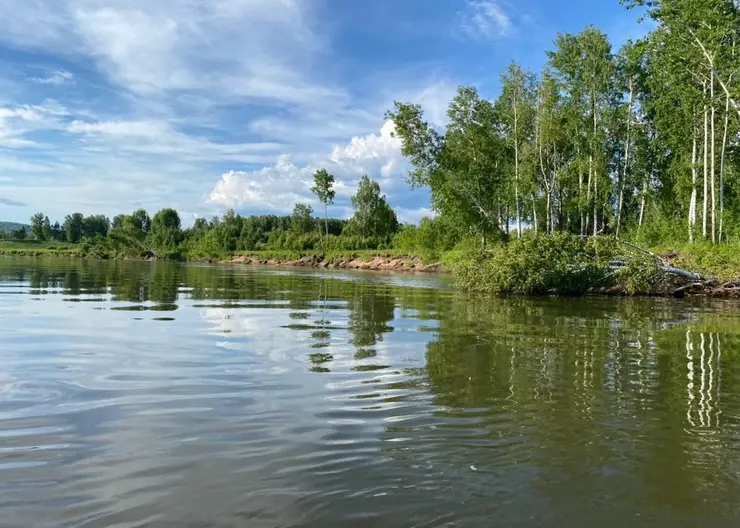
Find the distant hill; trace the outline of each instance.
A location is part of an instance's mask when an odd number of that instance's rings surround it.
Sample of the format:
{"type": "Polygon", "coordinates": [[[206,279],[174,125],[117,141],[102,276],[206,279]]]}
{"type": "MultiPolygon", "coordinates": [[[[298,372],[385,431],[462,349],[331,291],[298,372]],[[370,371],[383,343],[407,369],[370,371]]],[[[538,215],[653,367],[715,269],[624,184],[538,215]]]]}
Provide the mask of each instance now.
{"type": "Polygon", "coordinates": [[[0,221],[0,231],[14,231],[20,229],[21,227],[25,227],[27,231],[31,229],[29,225],[13,222],[0,221]]]}

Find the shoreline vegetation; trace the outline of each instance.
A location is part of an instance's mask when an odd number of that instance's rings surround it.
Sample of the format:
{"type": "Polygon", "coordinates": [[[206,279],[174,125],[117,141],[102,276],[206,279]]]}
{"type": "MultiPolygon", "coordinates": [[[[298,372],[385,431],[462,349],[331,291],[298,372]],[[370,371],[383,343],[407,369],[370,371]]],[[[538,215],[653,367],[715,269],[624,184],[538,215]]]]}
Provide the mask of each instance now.
{"type": "Polygon", "coordinates": [[[31,218],[30,232],[23,226],[4,235],[14,240],[0,243],[1,253],[70,255],[83,257],[221,261],[360,269],[451,270],[462,290],[492,294],[615,294],[740,296],[740,15],[740,4],[732,0],[620,0],[651,21],[651,30],[642,38],[614,50],[606,34],[593,26],[557,36],[540,72],[532,72],[513,61],[501,75],[500,91],[493,100],[482,96],[475,86],[461,86],[449,104],[445,125],[426,119],[422,105],[397,100],[385,116],[409,165],[407,183],[428,193],[433,218],[424,218],[416,225],[401,225],[377,182],[368,177],[340,182],[339,189],[356,191],[350,200],[355,214],[348,220],[331,219],[337,177],[323,168],[314,173],[313,182],[301,182],[321,207],[317,216],[310,204],[295,203],[292,216],[242,216],[231,210],[220,218],[199,219],[183,230],[177,210],[164,208],[152,217],[143,209],[111,219],[74,213],[53,224],[42,212],[31,218]]]}
{"type": "Polygon", "coordinates": [[[709,245],[686,245],[678,249],[647,250],[630,242],[606,236],[585,238],[568,234],[560,234],[552,236],[538,235],[470,250],[453,250],[425,257],[392,250],[334,251],[325,256],[311,251],[271,250],[205,254],[163,258],[147,253],[131,254],[106,252],[95,246],[59,242],[23,241],[0,241],[0,256],[58,257],[145,261],[172,260],[218,264],[412,273],[453,274],[457,286],[466,291],[487,294],[555,295],[576,296],[593,294],[619,296],[651,296],[740,298],[740,253],[728,246],[720,248],[709,245]]]}

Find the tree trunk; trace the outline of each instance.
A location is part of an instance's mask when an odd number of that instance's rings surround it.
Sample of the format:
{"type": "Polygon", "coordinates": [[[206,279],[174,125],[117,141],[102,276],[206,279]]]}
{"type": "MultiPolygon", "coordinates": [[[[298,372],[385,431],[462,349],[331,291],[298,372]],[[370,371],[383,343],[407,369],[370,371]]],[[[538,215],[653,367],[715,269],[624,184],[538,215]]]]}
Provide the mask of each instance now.
{"type": "Polygon", "coordinates": [[[596,144],[597,124],[596,97],[595,92],[592,92],[591,96],[593,123],[593,133],[590,150],[589,184],[593,181],[594,194],[593,199],[593,233],[595,237],[598,232],[598,176],[595,165],[594,153],[596,144]]]}
{"type": "Polygon", "coordinates": [[[551,206],[552,198],[549,189],[546,193],[547,197],[546,198],[546,212],[547,216],[546,221],[547,222],[546,226],[546,230],[548,234],[553,234],[553,222],[551,206]]]}
{"type": "Polygon", "coordinates": [[[591,196],[591,188],[593,177],[593,155],[592,152],[589,156],[589,170],[587,184],[587,203],[585,207],[586,213],[586,219],[585,234],[589,234],[588,233],[590,226],[590,218],[591,196]]]}
{"type": "Polygon", "coordinates": [[[627,125],[627,135],[625,149],[624,168],[622,178],[620,184],[620,190],[617,215],[616,236],[618,237],[620,233],[622,212],[624,199],[624,190],[628,172],[631,137],[632,110],[634,93],[632,77],[629,78],[629,86],[630,92],[627,125]]]}
{"type": "Polygon", "coordinates": [[[519,194],[519,149],[518,126],[518,121],[517,102],[515,99],[514,104],[514,139],[515,161],[515,198],[517,232],[517,236],[520,240],[522,236],[521,214],[521,210],[519,194]]]}
{"type": "Polygon", "coordinates": [[[328,227],[328,207],[326,203],[325,204],[325,221],[326,241],[324,250],[325,254],[327,253],[328,245],[329,232],[328,227]]]}
{"type": "Polygon", "coordinates": [[[716,113],[714,97],[715,96],[714,87],[714,76],[712,73],[710,94],[711,100],[711,237],[713,245],[717,243],[716,236],[716,182],[715,178],[716,172],[716,138],[715,129],[716,113]]]}
{"type": "Polygon", "coordinates": [[[535,195],[533,193],[532,197],[533,219],[533,223],[535,234],[538,234],[538,218],[537,214],[536,205],[535,195]]]}
{"type": "MultiPolygon", "coordinates": [[[[707,239],[708,233],[708,138],[709,135],[708,130],[708,108],[705,102],[704,107],[704,130],[703,175],[703,238],[707,239]]],[[[707,88],[705,84],[704,92],[706,97],[707,88]]]]}
{"type": "MultiPolygon", "coordinates": [[[[578,207],[580,214],[580,232],[581,236],[585,236],[586,232],[585,220],[584,215],[584,211],[582,203],[578,203],[578,207]]],[[[583,173],[580,166],[580,148],[577,155],[579,160],[578,175],[579,173],[579,202],[582,202],[583,194],[583,173]]]]}
{"type": "Polygon", "coordinates": [[[696,184],[698,179],[697,172],[697,137],[696,128],[694,127],[692,134],[693,138],[692,155],[692,180],[691,195],[689,209],[689,216],[688,220],[689,228],[689,239],[690,243],[694,243],[694,233],[696,222],[697,194],[696,184]]]}
{"type": "Polygon", "coordinates": [[[729,103],[730,105],[729,97],[726,98],[724,128],[721,153],[720,172],[720,208],[719,231],[718,242],[722,243],[724,224],[724,179],[726,159],[726,148],[728,136],[729,122],[730,113],[729,110],[729,103]]]}
{"type": "Polygon", "coordinates": [[[645,178],[643,182],[643,186],[641,200],[640,210],[638,224],[638,231],[642,227],[644,220],[644,215],[646,204],[647,191],[648,183],[648,178],[645,178]]]}
{"type": "Polygon", "coordinates": [[[595,237],[598,233],[598,225],[599,227],[598,220],[598,180],[595,176],[594,181],[594,200],[593,223],[593,233],[595,237]]]}

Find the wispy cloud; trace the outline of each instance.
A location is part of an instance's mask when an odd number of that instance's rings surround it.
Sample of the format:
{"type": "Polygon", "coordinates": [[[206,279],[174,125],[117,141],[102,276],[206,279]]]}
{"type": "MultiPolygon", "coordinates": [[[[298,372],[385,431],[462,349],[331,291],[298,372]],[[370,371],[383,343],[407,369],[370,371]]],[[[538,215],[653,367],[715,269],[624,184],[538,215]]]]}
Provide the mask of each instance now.
{"type": "Polygon", "coordinates": [[[503,3],[498,0],[468,0],[466,9],[461,15],[461,28],[464,33],[470,37],[477,40],[489,40],[507,37],[513,34],[515,27],[511,16],[507,13],[503,3]]]}
{"type": "Polygon", "coordinates": [[[31,78],[31,81],[38,84],[55,85],[74,84],[74,76],[71,72],[61,69],[50,71],[47,77],[35,77],[31,78]]]}
{"type": "Polygon", "coordinates": [[[27,204],[23,202],[18,201],[6,198],[0,197],[0,204],[1,204],[12,207],[25,207],[27,204]]]}
{"type": "Polygon", "coordinates": [[[406,163],[387,125],[379,132],[383,114],[395,99],[421,101],[434,125],[444,126],[446,106],[456,83],[437,82],[418,76],[399,78],[368,60],[366,73],[346,64],[346,49],[331,40],[339,31],[321,14],[327,3],[302,0],[69,0],[8,0],[0,3],[0,46],[11,57],[17,53],[18,66],[8,69],[22,88],[0,100],[0,175],[0,191],[5,199],[58,216],[70,211],[113,214],[139,207],[150,209],[168,206],[206,215],[229,206],[288,212],[296,201],[312,201],[308,183],[315,168],[325,166],[339,177],[340,207],[349,212],[349,198],[363,173],[377,179],[396,205],[403,203],[411,218],[416,203],[404,203],[406,163]]]}
{"type": "MultiPolygon", "coordinates": [[[[298,0],[214,0],[207,2],[183,2],[179,0],[112,0],[104,6],[89,0],[37,0],[33,2],[10,1],[0,6],[0,40],[29,49],[53,49],[61,54],[87,57],[113,82],[137,94],[155,94],[163,90],[193,90],[205,93],[217,92],[219,97],[248,97],[279,102],[309,103],[322,98],[343,96],[341,89],[314,75],[311,68],[315,55],[323,49],[322,39],[311,30],[309,4],[298,0]]],[[[62,74],[49,77],[49,82],[62,81],[66,78],[62,74]]]]}
{"type": "Polygon", "coordinates": [[[16,149],[37,146],[36,142],[26,137],[29,133],[39,130],[45,130],[54,129],[62,126],[62,120],[67,114],[66,108],[52,99],[38,105],[20,105],[4,107],[0,107],[0,147],[16,149]]]}

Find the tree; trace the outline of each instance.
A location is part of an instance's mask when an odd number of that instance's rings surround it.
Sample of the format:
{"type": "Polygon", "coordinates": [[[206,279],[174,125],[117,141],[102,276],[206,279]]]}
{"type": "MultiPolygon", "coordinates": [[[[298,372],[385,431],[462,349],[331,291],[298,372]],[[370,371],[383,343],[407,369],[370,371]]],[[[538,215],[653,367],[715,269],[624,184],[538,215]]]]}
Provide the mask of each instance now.
{"type": "Polygon", "coordinates": [[[519,65],[512,62],[501,78],[502,84],[502,92],[497,104],[497,108],[501,116],[506,132],[506,140],[513,149],[514,159],[513,167],[514,171],[514,193],[517,233],[519,239],[522,235],[522,221],[521,178],[522,154],[525,144],[530,141],[533,127],[535,92],[535,82],[533,76],[528,72],[523,71],[519,65]]]}
{"type": "Polygon", "coordinates": [[[31,232],[36,240],[45,240],[44,231],[44,221],[46,217],[43,213],[37,213],[31,217],[31,232]]]}
{"type": "Polygon", "coordinates": [[[65,216],[64,229],[66,235],[67,241],[71,243],[79,243],[83,236],[84,218],[81,213],[73,213],[75,214],[65,216]]]}
{"type": "Polygon", "coordinates": [[[402,153],[409,158],[414,168],[407,177],[413,187],[427,187],[430,192],[432,208],[456,222],[468,226],[480,236],[484,245],[489,234],[499,231],[500,226],[508,224],[508,214],[504,213],[508,203],[508,187],[506,179],[506,167],[509,162],[499,120],[491,103],[481,98],[474,87],[460,87],[448,110],[449,122],[445,136],[439,133],[424,120],[422,108],[418,105],[398,102],[394,103],[395,109],[386,114],[387,118],[392,119],[402,143],[402,153]]]}
{"type": "Polygon", "coordinates": [[[51,228],[51,233],[53,238],[58,241],[65,241],[65,234],[63,226],[57,221],[51,228]]]}
{"type": "Polygon", "coordinates": [[[305,234],[313,232],[314,226],[314,219],[312,218],[313,210],[311,206],[306,204],[295,204],[291,218],[291,229],[294,233],[305,234]]]}
{"type": "Polygon", "coordinates": [[[356,226],[361,236],[366,237],[375,237],[389,240],[398,230],[399,225],[396,214],[386,201],[386,197],[381,194],[379,184],[365,175],[361,178],[357,193],[352,198],[352,202],[355,212],[352,221],[356,226]]]}
{"type": "Polygon", "coordinates": [[[169,208],[165,208],[156,213],[152,219],[148,235],[152,247],[156,249],[160,254],[170,253],[174,253],[177,249],[178,244],[182,241],[183,235],[181,229],[181,220],[176,210],[169,208]]]}
{"type": "Polygon", "coordinates": [[[110,220],[104,215],[92,215],[84,218],[82,228],[82,236],[88,240],[92,240],[99,236],[102,237],[106,237],[110,228],[110,220]]]}
{"type": "Polygon", "coordinates": [[[129,218],[130,224],[128,227],[132,231],[134,231],[145,235],[149,230],[151,222],[150,218],[147,212],[143,209],[135,210],[129,218]]]}
{"type": "Polygon", "coordinates": [[[328,222],[328,205],[333,204],[336,194],[333,188],[335,180],[334,176],[330,174],[323,168],[316,171],[314,175],[314,185],[311,189],[311,192],[316,195],[319,200],[325,207],[325,222],[327,242],[328,242],[329,233],[328,222]]]}
{"type": "Polygon", "coordinates": [[[52,227],[49,219],[48,216],[45,216],[42,223],[42,228],[43,240],[48,240],[53,239],[52,232],[52,227]]]}
{"type": "Polygon", "coordinates": [[[111,229],[123,229],[125,220],[126,220],[127,215],[121,214],[120,215],[116,215],[113,219],[111,223],[111,229]]]}
{"type": "Polygon", "coordinates": [[[27,237],[27,231],[25,226],[21,226],[20,228],[14,231],[13,231],[12,235],[13,239],[20,240],[25,240],[27,237]]]}

